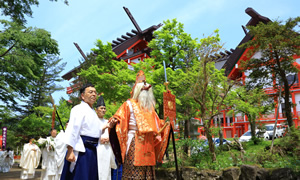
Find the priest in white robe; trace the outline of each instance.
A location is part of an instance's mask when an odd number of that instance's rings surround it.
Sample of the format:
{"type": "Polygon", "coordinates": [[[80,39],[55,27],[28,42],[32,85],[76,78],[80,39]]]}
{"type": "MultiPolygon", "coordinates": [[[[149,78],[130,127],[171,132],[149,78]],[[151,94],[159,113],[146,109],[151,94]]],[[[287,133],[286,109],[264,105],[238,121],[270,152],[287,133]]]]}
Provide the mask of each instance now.
{"type": "Polygon", "coordinates": [[[43,160],[42,161],[42,165],[41,180],[58,180],[57,169],[57,162],[55,158],[55,139],[57,134],[57,130],[56,129],[52,129],[51,132],[51,136],[46,138],[46,144],[45,148],[43,148],[42,152],[42,156],[43,160]]]}
{"type": "MultiPolygon", "coordinates": [[[[62,172],[64,164],[65,156],[67,151],[67,147],[63,140],[65,137],[65,133],[62,129],[56,137],[55,140],[55,157],[57,164],[57,176],[59,180],[61,177],[62,172]]],[[[68,125],[68,121],[65,126],[66,129],[68,125]]]]}
{"type": "Polygon", "coordinates": [[[22,168],[21,175],[20,179],[29,179],[34,178],[35,174],[35,170],[38,166],[40,161],[41,153],[41,152],[38,146],[33,143],[34,138],[31,138],[28,143],[24,145],[23,150],[21,155],[20,166],[22,168]]]}
{"type": "MultiPolygon", "coordinates": [[[[109,136],[107,128],[101,136],[100,143],[97,147],[98,170],[99,180],[111,180],[111,170],[117,168],[117,166],[115,162],[115,157],[112,150],[109,140],[109,136]]],[[[101,95],[97,101],[96,110],[96,112],[102,124],[107,124],[108,120],[104,119],[104,116],[106,112],[106,108],[104,100],[102,96],[101,95]]]]}
{"type": "Polygon", "coordinates": [[[11,167],[13,166],[14,162],[14,155],[12,150],[9,149],[11,148],[7,148],[6,151],[0,151],[2,152],[0,156],[0,172],[7,173],[5,172],[9,172],[11,167]]]}

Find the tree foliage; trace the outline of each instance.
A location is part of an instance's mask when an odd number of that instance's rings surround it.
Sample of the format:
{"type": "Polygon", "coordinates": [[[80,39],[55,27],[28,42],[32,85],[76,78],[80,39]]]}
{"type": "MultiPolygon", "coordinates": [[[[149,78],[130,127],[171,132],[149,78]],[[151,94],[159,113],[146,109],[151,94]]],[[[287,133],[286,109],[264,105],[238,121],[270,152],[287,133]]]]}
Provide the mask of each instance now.
{"type": "Polygon", "coordinates": [[[227,105],[232,108],[231,111],[235,113],[235,114],[240,113],[247,116],[248,120],[250,124],[251,134],[253,140],[256,139],[256,120],[260,115],[264,115],[268,113],[274,108],[273,99],[265,93],[263,89],[259,88],[257,88],[249,90],[244,86],[240,86],[231,91],[226,101],[227,105]]]}
{"type": "Polygon", "coordinates": [[[31,92],[33,85],[31,82],[40,78],[42,68],[46,62],[46,55],[59,55],[58,45],[56,41],[52,39],[50,33],[45,30],[31,27],[27,28],[14,22],[0,20],[4,28],[0,34],[0,85],[0,100],[9,107],[17,107],[16,99],[27,97],[31,92]]]}
{"type": "Polygon", "coordinates": [[[130,97],[130,92],[135,80],[136,73],[128,69],[127,63],[123,61],[119,61],[113,60],[116,56],[112,49],[111,44],[103,44],[101,40],[97,40],[96,47],[92,49],[92,54],[95,54],[92,64],[88,69],[82,69],[80,73],[78,73],[81,82],[89,82],[94,84],[96,89],[98,93],[103,95],[107,107],[107,115],[104,117],[108,117],[114,113],[120,105],[130,97]]]}
{"type": "Polygon", "coordinates": [[[198,61],[195,61],[193,66],[188,73],[189,81],[191,85],[189,92],[189,96],[193,98],[196,103],[197,103],[199,108],[198,117],[202,120],[204,129],[208,140],[209,145],[209,149],[212,155],[212,161],[216,161],[216,157],[214,144],[212,138],[212,133],[211,122],[213,118],[219,114],[221,110],[225,108],[224,101],[233,85],[233,83],[226,78],[224,69],[219,70],[215,68],[215,62],[209,57],[220,51],[222,47],[217,29],[214,34],[205,38],[202,38],[199,45],[195,51],[197,56],[198,61]]]}
{"type": "MultiPolygon", "coordinates": [[[[19,23],[17,24],[22,24],[26,23],[25,15],[32,17],[32,11],[31,6],[35,5],[37,6],[39,5],[39,1],[37,0],[4,0],[0,1],[0,8],[2,11],[1,15],[8,16],[15,22],[19,23]]],[[[64,0],[64,3],[68,5],[68,1],[66,0],[64,0]]],[[[56,0],[49,0],[52,1],[58,1],[56,0]]]]}
{"type": "Polygon", "coordinates": [[[61,59],[60,60],[59,57],[52,55],[47,55],[44,59],[45,63],[44,64],[41,68],[40,70],[40,74],[38,75],[38,79],[34,79],[34,80],[30,82],[32,89],[29,95],[28,100],[25,100],[27,110],[30,112],[33,107],[44,106],[49,106],[50,102],[50,95],[56,91],[62,90],[64,88],[57,84],[58,83],[64,80],[58,75],[64,70],[66,63],[61,63],[60,65],[61,59]]]}
{"type": "Polygon", "coordinates": [[[247,69],[251,69],[251,72],[249,76],[248,87],[254,87],[252,86],[261,87],[272,86],[276,89],[282,84],[284,89],[283,94],[285,102],[286,114],[288,123],[290,127],[294,125],[292,118],[291,107],[291,103],[289,99],[290,95],[290,87],[294,84],[288,82],[287,76],[293,74],[298,73],[298,70],[294,64],[296,60],[292,57],[300,54],[300,39],[299,32],[296,31],[296,27],[299,26],[300,17],[292,19],[288,19],[283,25],[280,21],[269,22],[265,24],[261,22],[256,26],[248,26],[249,33],[254,36],[254,39],[240,46],[243,48],[248,48],[252,49],[248,52],[248,56],[253,58],[245,62],[243,66],[247,69]],[[255,52],[261,53],[261,57],[253,56],[255,52]]]}

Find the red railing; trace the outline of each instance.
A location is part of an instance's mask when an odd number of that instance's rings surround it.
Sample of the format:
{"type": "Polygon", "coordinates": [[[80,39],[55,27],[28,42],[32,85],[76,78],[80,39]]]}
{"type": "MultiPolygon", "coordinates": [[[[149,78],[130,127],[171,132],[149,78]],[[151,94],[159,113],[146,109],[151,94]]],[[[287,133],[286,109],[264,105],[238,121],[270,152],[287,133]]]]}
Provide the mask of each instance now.
{"type": "MultiPolygon", "coordinates": [[[[264,88],[265,93],[268,94],[272,94],[276,92],[273,87],[266,87],[268,88],[264,88]]],[[[299,88],[300,87],[300,83],[294,83],[293,86],[292,85],[290,89],[299,88]]]]}
{"type": "MultiPolygon", "coordinates": [[[[258,119],[261,120],[270,120],[274,119],[275,121],[276,117],[276,114],[274,113],[275,114],[263,115],[258,119]]],[[[235,122],[244,122],[245,117],[243,116],[236,116],[236,118],[235,116],[236,120],[235,122]]],[[[287,117],[286,116],[285,113],[279,113],[278,115],[278,119],[282,119],[287,117]]],[[[297,113],[293,113],[293,116],[294,118],[298,116],[299,118],[300,116],[300,111],[295,112],[297,113]]]]}

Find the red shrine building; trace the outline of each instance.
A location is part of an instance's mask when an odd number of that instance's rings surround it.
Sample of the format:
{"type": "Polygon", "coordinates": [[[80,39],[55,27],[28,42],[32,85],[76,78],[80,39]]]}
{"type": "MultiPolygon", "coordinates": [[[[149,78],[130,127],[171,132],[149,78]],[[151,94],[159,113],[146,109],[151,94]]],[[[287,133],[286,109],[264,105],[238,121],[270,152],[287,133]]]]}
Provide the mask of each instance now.
{"type": "MultiPolygon", "coordinates": [[[[133,68],[131,65],[139,62],[144,60],[145,58],[149,58],[151,50],[148,46],[148,42],[150,42],[153,38],[153,32],[163,25],[161,24],[153,25],[146,29],[141,31],[141,29],[127,8],[123,7],[136,29],[131,30],[131,32],[127,32],[126,35],[123,35],[115,40],[112,41],[112,50],[117,56],[115,60],[122,61],[120,60],[127,62],[129,70],[133,68]]],[[[62,76],[63,79],[68,80],[72,79],[74,74],[80,72],[81,66],[78,66],[71,70],[67,73],[62,76]]],[[[67,94],[70,94],[79,88],[75,85],[67,88],[67,94]]],[[[86,59],[85,55],[76,43],[74,43],[77,48],[83,57],[86,59]]]]}
{"type": "MultiPolygon", "coordinates": [[[[217,69],[225,68],[225,73],[228,78],[234,80],[240,79],[244,84],[246,79],[250,72],[242,72],[239,68],[241,62],[250,59],[250,57],[247,57],[247,52],[251,49],[242,49],[237,47],[236,49],[220,53],[219,58],[217,58],[215,65],[217,69]]],[[[230,110],[223,110],[220,116],[223,132],[224,138],[230,138],[236,135],[239,137],[244,133],[250,129],[250,124],[249,124],[247,116],[240,114],[231,115],[226,113],[230,110]]],[[[290,85],[296,78],[294,84],[290,87],[291,97],[291,102],[296,105],[292,107],[293,120],[296,127],[300,125],[300,86],[299,82],[300,76],[299,72],[296,74],[287,76],[290,85]]],[[[267,115],[263,115],[256,121],[265,124],[275,124],[276,114],[279,110],[279,114],[277,124],[281,124],[283,125],[287,124],[285,114],[284,102],[279,107],[274,109],[272,114],[267,115]]],[[[261,15],[251,8],[247,8],[246,12],[251,18],[245,26],[256,26],[260,22],[266,23],[270,21],[270,19],[261,15]]],[[[250,41],[253,37],[243,28],[246,35],[241,41],[238,46],[246,42],[250,41]]],[[[265,92],[270,95],[276,93],[272,86],[265,88],[265,92]]],[[[300,62],[300,56],[292,56],[296,61],[295,65],[299,68],[300,62]]],[[[256,52],[251,58],[257,58],[261,57],[260,52],[256,52]]],[[[198,133],[203,134],[204,130],[203,127],[198,128],[198,133]]],[[[211,121],[217,127],[217,117],[211,121]]],[[[276,97],[273,101],[277,103],[276,97]]]]}

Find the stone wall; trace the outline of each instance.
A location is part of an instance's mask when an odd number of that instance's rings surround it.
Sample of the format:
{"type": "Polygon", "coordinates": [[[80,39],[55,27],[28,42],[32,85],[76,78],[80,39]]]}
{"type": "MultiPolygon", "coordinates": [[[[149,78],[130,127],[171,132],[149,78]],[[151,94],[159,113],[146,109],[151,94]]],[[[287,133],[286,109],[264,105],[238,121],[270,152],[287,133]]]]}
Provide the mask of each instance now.
{"type": "MultiPolygon", "coordinates": [[[[195,168],[191,167],[190,168],[186,167],[185,168],[181,168],[179,173],[182,180],[300,180],[300,173],[293,172],[293,170],[288,168],[268,169],[261,168],[256,166],[244,165],[238,167],[234,167],[228,168],[222,171],[204,170],[199,170],[195,168]]],[[[156,169],[156,180],[173,180],[177,179],[176,171],[175,168],[171,168],[167,169],[159,168],[161,169],[156,169]]]]}

